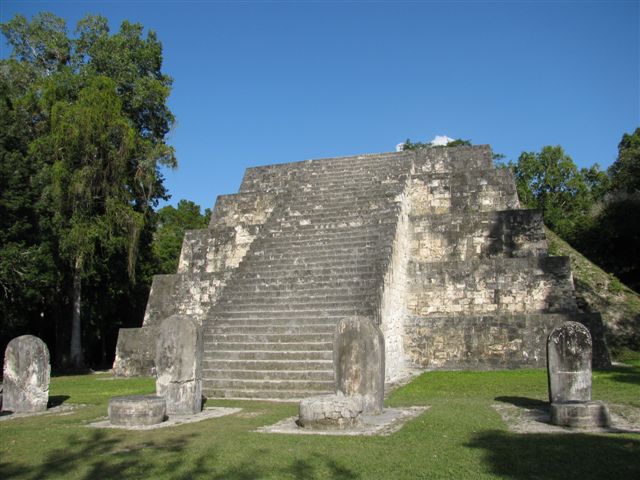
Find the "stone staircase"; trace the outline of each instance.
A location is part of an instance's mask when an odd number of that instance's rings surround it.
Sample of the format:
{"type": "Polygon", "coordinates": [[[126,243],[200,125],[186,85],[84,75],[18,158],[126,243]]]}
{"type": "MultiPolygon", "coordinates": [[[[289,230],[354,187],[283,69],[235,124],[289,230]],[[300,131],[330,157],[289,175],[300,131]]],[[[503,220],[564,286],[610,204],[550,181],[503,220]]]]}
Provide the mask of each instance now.
{"type": "MultiPolygon", "coordinates": [[[[376,292],[382,278],[385,253],[391,249],[398,215],[399,197],[404,190],[411,157],[400,155],[371,156],[300,163],[298,172],[294,169],[286,191],[278,193],[281,203],[273,212],[204,323],[205,350],[203,360],[204,394],[211,397],[244,398],[296,399],[333,390],[332,342],[335,325],[342,318],[356,314],[373,316],[376,305],[376,292]]],[[[264,180],[257,183],[263,186],[269,182],[264,180]]]]}

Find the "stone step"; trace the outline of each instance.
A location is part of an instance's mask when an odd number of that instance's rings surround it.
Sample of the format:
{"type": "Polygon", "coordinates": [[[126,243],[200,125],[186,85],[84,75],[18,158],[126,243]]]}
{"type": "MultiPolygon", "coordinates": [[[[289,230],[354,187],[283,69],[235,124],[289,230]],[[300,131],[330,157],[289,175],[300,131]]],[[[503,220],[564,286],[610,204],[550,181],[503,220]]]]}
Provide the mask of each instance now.
{"type": "Polygon", "coordinates": [[[238,325],[222,325],[218,324],[213,326],[204,333],[209,334],[217,335],[230,334],[244,334],[248,335],[257,334],[276,334],[280,335],[285,334],[295,335],[302,334],[333,334],[336,327],[335,323],[321,323],[323,324],[314,323],[302,325],[279,325],[255,323],[254,324],[238,325]]]}
{"type": "Polygon", "coordinates": [[[252,298],[242,299],[231,299],[225,298],[216,304],[219,310],[234,311],[263,311],[284,310],[288,311],[307,310],[311,309],[316,310],[347,308],[354,306],[367,305],[375,301],[373,296],[368,297],[361,296],[355,297],[331,297],[327,298],[321,297],[313,299],[301,298],[291,298],[275,297],[270,299],[256,296],[252,298]]]}
{"type": "Polygon", "coordinates": [[[389,247],[386,235],[377,238],[365,237],[354,240],[350,239],[337,238],[325,239],[320,238],[304,239],[294,236],[290,238],[281,237],[277,238],[269,238],[261,239],[248,253],[246,259],[254,258],[261,259],[286,255],[314,254],[318,256],[328,256],[333,252],[337,255],[343,255],[356,254],[364,255],[368,254],[374,256],[380,251],[382,247],[389,247]]]}
{"type": "Polygon", "coordinates": [[[232,319],[217,317],[215,318],[210,316],[205,319],[204,327],[205,331],[210,328],[221,325],[237,326],[248,325],[255,325],[259,324],[268,325],[279,325],[283,326],[321,324],[337,324],[338,321],[346,317],[342,316],[329,317],[331,316],[322,316],[302,318],[283,318],[261,319],[255,318],[251,319],[241,318],[232,318],[232,319]]]}
{"type": "Polygon", "coordinates": [[[262,312],[266,313],[279,311],[288,312],[309,311],[344,310],[352,308],[370,305],[373,299],[355,298],[348,300],[333,301],[332,299],[319,300],[312,302],[304,300],[289,301],[283,300],[268,302],[262,301],[259,297],[252,301],[247,301],[239,303],[223,300],[216,305],[216,311],[258,313],[262,312]]]}
{"type": "Polygon", "coordinates": [[[334,363],[330,360],[228,360],[207,360],[208,369],[203,369],[203,378],[211,378],[209,372],[215,372],[219,370],[229,371],[238,370],[269,371],[281,370],[290,371],[315,371],[319,370],[332,371],[334,363]]]}
{"type": "Polygon", "coordinates": [[[303,283],[296,280],[289,282],[277,282],[260,284],[260,282],[249,284],[235,285],[234,289],[225,292],[225,298],[229,298],[244,297],[252,295],[258,295],[262,293],[277,296],[301,296],[310,297],[344,293],[349,295],[366,294],[373,291],[379,279],[373,277],[365,279],[358,278],[352,279],[333,279],[329,281],[321,282],[310,281],[303,283]]]}
{"type": "MultiPolygon", "coordinates": [[[[284,235],[300,234],[301,235],[324,234],[328,233],[344,235],[357,235],[364,229],[368,229],[373,233],[382,233],[385,228],[393,227],[397,220],[396,216],[390,216],[377,219],[372,219],[368,222],[360,219],[356,220],[346,220],[326,221],[315,223],[305,223],[304,221],[292,223],[278,223],[276,231],[284,235]]],[[[273,233],[273,229],[271,227],[268,232],[273,233]]]]}
{"type": "Polygon", "coordinates": [[[259,268],[249,270],[248,266],[245,271],[240,272],[232,279],[237,281],[245,280],[260,279],[264,280],[268,279],[285,278],[300,278],[312,275],[320,277],[328,277],[332,278],[341,277],[365,276],[376,274],[378,270],[375,265],[351,265],[343,266],[339,265],[329,266],[319,265],[293,266],[286,268],[259,268]]]}
{"type": "MultiPolygon", "coordinates": [[[[291,361],[304,360],[333,360],[333,355],[332,351],[317,351],[319,350],[311,351],[267,350],[244,350],[240,351],[236,350],[216,350],[207,352],[206,359],[203,364],[203,368],[207,368],[207,361],[212,360],[224,359],[233,360],[287,360],[291,361]]],[[[319,372],[303,372],[295,371],[294,374],[300,378],[306,378],[306,375],[319,372]]],[[[219,371],[220,374],[227,374],[229,371],[219,371]]],[[[254,375],[256,371],[246,371],[254,375]]],[[[250,376],[246,378],[254,378],[256,377],[250,376]]],[[[293,375],[291,378],[298,378],[293,375]]],[[[279,374],[284,372],[278,371],[279,374]]],[[[334,373],[328,372],[332,375],[334,373]]]]}
{"type": "Polygon", "coordinates": [[[333,341],[311,342],[279,342],[275,343],[261,342],[233,342],[222,339],[215,339],[205,344],[204,351],[205,357],[211,353],[220,350],[247,351],[265,350],[274,351],[332,351],[333,347],[333,341]]]}
{"type": "MultiPolygon", "coordinates": [[[[229,390],[247,389],[250,390],[264,388],[267,384],[270,390],[278,391],[287,390],[285,391],[297,390],[323,392],[334,389],[334,384],[333,380],[327,380],[323,381],[319,380],[289,380],[241,379],[233,379],[219,378],[207,376],[206,384],[207,388],[229,390]]],[[[216,375],[213,371],[208,375],[216,375]]]]}
{"type": "Polygon", "coordinates": [[[352,291],[341,289],[334,289],[322,292],[311,291],[303,292],[292,290],[277,289],[255,292],[228,292],[218,304],[231,304],[236,305],[258,301],[264,303],[278,303],[282,302],[293,303],[301,303],[306,302],[313,303],[319,301],[334,301],[349,302],[353,301],[360,302],[373,301],[373,294],[370,290],[360,289],[352,291]]]}
{"type": "Polygon", "coordinates": [[[231,291],[235,289],[243,291],[257,291],[268,288],[276,288],[280,286],[284,289],[290,289],[296,291],[306,288],[313,288],[314,284],[321,288],[329,285],[335,287],[343,286],[347,287],[355,285],[371,285],[375,288],[379,280],[379,276],[377,272],[359,273],[348,272],[347,274],[335,275],[319,275],[319,274],[300,276],[293,275],[289,276],[271,276],[261,275],[234,279],[232,288],[228,288],[224,291],[231,291]]]}
{"type": "Polygon", "coordinates": [[[388,231],[381,232],[376,230],[355,234],[344,235],[344,232],[331,232],[326,235],[316,235],[312,236],[292,235],[287,236],[280,232],[269,232],[254,245],[252,250],[266,250],[271,248],[278,249],[301,248],[299,249],[318,247],[349,247],[355,244],[360,245],[373,245],[377,247],[382,243],[389,241],[392,232],[388,231]]]}
{"type": "Polygon", "coordinates": [[[333,257],[326,255],[319,256],[310,251],[308,256],[301,253],[289,256],[284,255],[279,258],[264,259],[257,257],[246,258],[246,262],[241,271],[250,271],[256,273],[269,272],[283,270],[289,270],[293,269],[306,271],[310,269],[314,270],[339,267],[344,268],[372,267],[384,259],[391,251],[391,247],[387,247],[373,255],[337,255],[333,257]]]}
{"type": "Polygon", "coordinates": [[[297,402],[303,399],[323,393],[333,393],[333,389],[323,392],[311,390],[276,390],[267,388],[265,389],[236,389],[238,390],[217,388],[214,386],[209,387],[206,380],[203,381],[203,393],[206,397],[211,398],[242,399],[278,400],[292,402],[297,402]]]}
{"type": "Polygon", "coordinates": [[[211,378],[220,379],[243,380],[243,379],[252,380],[261,380],[265,381],[276,380],[296,380],[319,381],[334,381],[334,375],[332,370],[313,370],[309,371],[297,370],[290,371],[282,370],[214,370],[206,368],[211,374],[211,378]]]}
{"type": "Polygon", "coordinates": [[[288,265],[297,262],[302,262],[314,265],[340,263],[346,264],[358,261],[375,261],[379,256],[381,251],[383,252],[392,250],[390,246],[380,249],[371,249],[364,251],[336,252],[333,254],[328,250],[319,252],[312,248],[290,252],[283,252],[276,254],[268,252],[260,255],[251,255],[244,258],[245,262],[251,262],[252,267],[260,265],[269,265],[281,263],[288,265]]]}
{"type": "Polygon", "coordinates": [[[337,317],[342,318],[352,316],[358,314],[367,315],[372,313],[372,306],[358,306],[354,307],[334,309],[296,310],[248,311],[228,311],[224,309],[218,310],[215,306],[209,315],[219,321],[252,320],[262,320],[266,321],[285,320],[320,319],[337,317]]]}

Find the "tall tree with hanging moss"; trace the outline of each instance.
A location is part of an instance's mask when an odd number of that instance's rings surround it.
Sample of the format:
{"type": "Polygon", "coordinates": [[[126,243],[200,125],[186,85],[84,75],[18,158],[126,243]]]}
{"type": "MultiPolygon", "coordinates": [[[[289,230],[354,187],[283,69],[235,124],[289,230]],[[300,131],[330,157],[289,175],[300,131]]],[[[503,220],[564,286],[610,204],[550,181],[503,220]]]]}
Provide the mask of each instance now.
{"type": "MultiPolygon", "coordinates": [[[[159,168],[176,166],[174,151],[165,141],[175,119],[167,105],[172,79],[162,72],[162,46],[153,32],[145,33],[142,25],[123,22],[118,32],[112,34],[105,17],[87,16],[78,23],[74,37],[68,34],[64,20],[45,12],[29,20],[19,15],[0,27],[12,49],[11,57],[0,65],[5,103],[12,108],[12,132],[23,128],[27,133],[22,142],[4,142],[6,171],[21,171],[26,164],[38,165],[38,171],[31,174],[32,186],[27,188],[36,202],[34,223],[38,224],[39,242],[51,245],[52,263],[64,266],[57,280],[71,292],[56,299],[71,316],[69,359],[79,368],[83,363],[82,311],[98,312],[83,300],[83,285],[101,285],[89,292],[93,303],[99,298],[135,288],[141,242],[149,246],[154,226],[153,209],[160,199],[168,198],[159,168]]],[[[111,318],[112,323],[122,322],[120,318],[111,318]]]]}

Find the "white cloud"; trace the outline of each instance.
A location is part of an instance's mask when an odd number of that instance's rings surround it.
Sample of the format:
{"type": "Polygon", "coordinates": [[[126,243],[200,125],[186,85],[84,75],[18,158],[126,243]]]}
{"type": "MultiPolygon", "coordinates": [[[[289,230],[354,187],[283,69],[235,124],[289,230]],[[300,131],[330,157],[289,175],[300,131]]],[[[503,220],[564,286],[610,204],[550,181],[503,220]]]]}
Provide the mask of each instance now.
{"type": "Polygon", "coordinates": [[[396,148],[396,152],[400,152],[404,150],[404,146],[405,144],[403,141],[402,143],[398,143],[395,148],[396,148]]]}
{"type": "Polygon", "coordinates": [[[434,139],[429,143],[434,146],[445,146],[449,143],[455,140],[445,135],[436,135],[434,139]]]}

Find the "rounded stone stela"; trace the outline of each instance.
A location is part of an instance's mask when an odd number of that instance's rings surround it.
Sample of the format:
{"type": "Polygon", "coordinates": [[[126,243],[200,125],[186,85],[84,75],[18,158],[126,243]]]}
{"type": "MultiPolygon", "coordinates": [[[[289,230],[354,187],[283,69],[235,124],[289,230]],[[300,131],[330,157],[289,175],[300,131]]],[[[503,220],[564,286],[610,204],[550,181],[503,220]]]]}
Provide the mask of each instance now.
{"type": "Polygon", "coordinates": [[[128,396],[114,397],[109,400],[108,413],[109,420],[112,425],[125,426],[146,426],[158,424],[162,422],[166,419],[166,402],[164,398],[156,395],[132,395],[128,396]]]}
{"type": "Polygon", "coordinates": [[[551,403],[551,423],[555,425],[574,428],[605,428],[611,425],[610,415],[607,407],[604,403],[597,401],[590,401],[586,402],[573,402],[551,403]]]}

